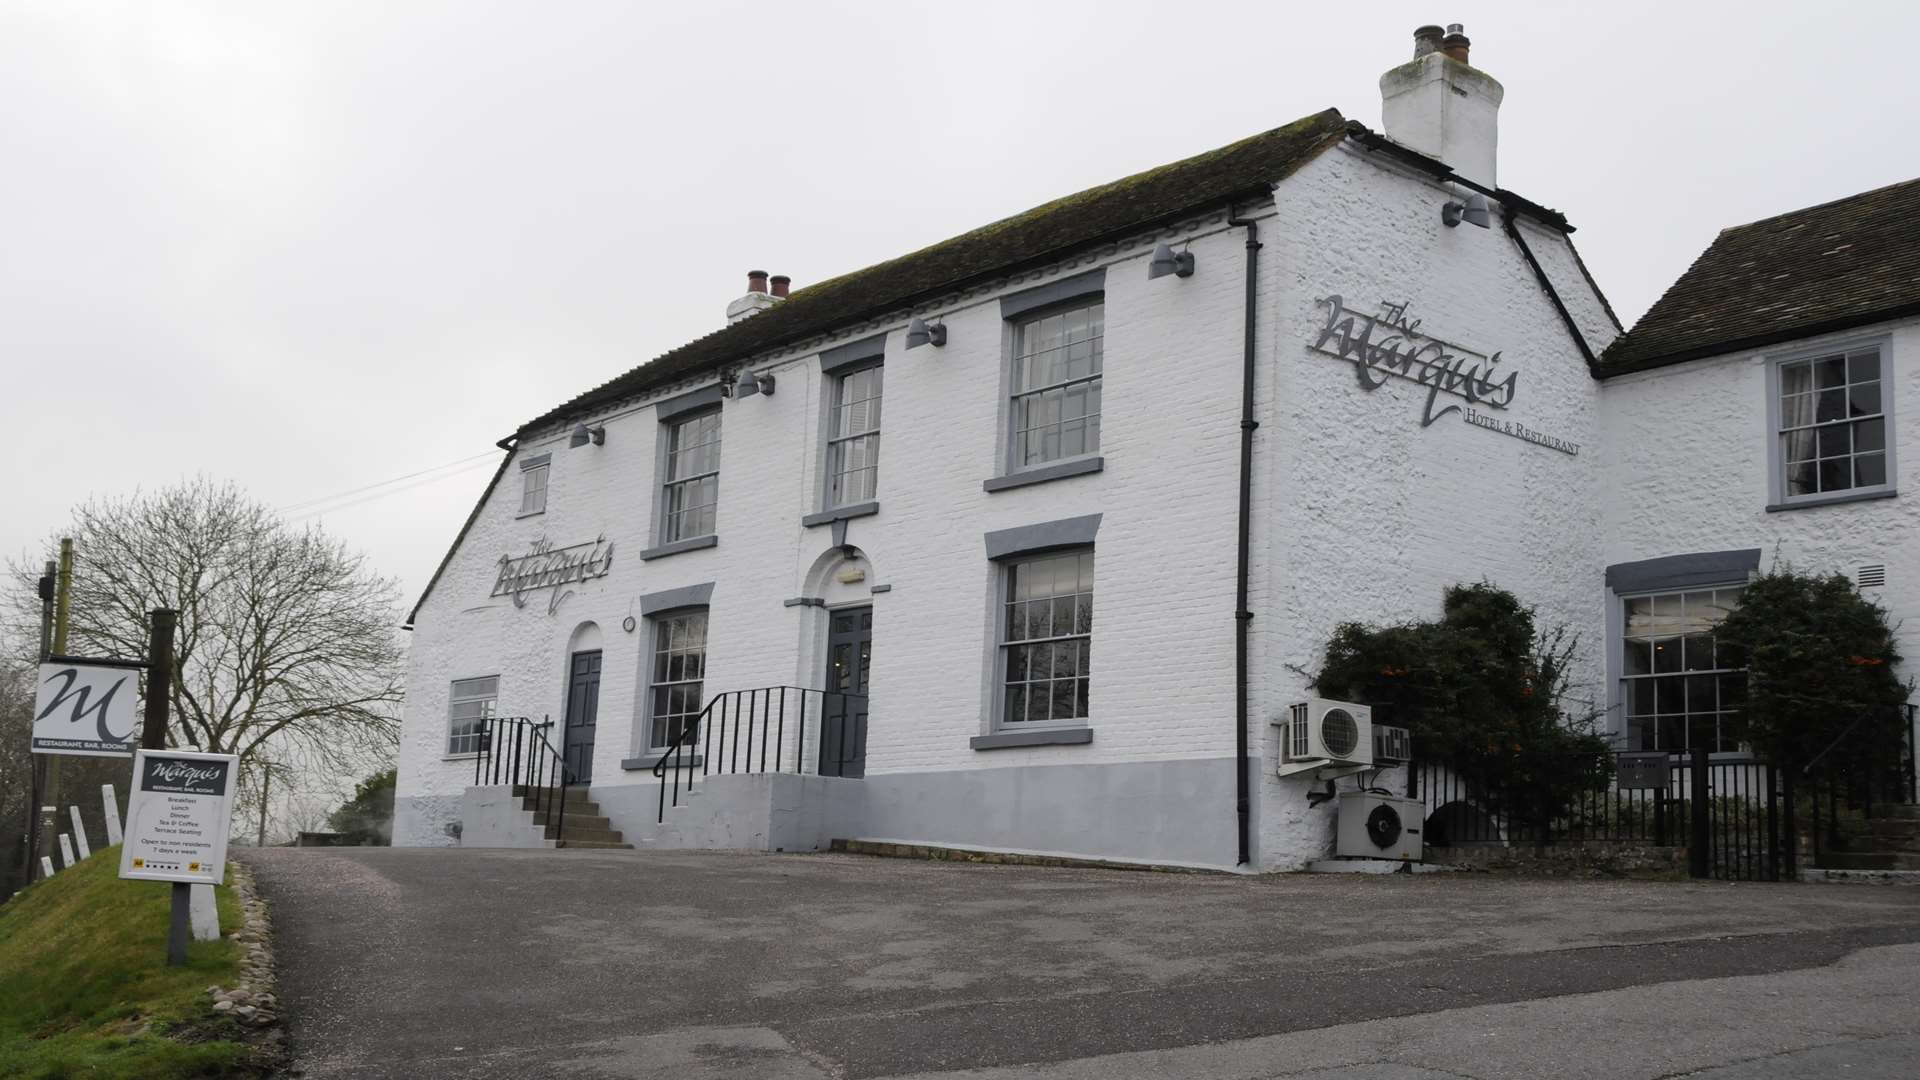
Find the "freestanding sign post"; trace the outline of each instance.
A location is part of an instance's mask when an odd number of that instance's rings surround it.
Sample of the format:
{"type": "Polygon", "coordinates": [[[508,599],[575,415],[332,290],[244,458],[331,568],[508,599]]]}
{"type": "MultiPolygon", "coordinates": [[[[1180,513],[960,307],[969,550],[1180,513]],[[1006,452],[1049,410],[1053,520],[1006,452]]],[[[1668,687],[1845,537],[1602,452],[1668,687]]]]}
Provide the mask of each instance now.
{"type": "Polygon", "coordinates": [[[126,757],[132,753],[141,734],[135,718],[135,700],[138,695],[138,672],[143,662],[56,657],[40,665],[30,750],[35,754],[126,757]]]}
{"type": "Polygon", "coordinates": [[[168,964],[184,964],[189,933],[189,897],[192,884],[218,885],[223,881],[232,806],[238,775],[238,759],[234,755],[143,749],[136,752],[118,876],[124,879],[165,881],[174,883],[168,947],[168,964]]]}

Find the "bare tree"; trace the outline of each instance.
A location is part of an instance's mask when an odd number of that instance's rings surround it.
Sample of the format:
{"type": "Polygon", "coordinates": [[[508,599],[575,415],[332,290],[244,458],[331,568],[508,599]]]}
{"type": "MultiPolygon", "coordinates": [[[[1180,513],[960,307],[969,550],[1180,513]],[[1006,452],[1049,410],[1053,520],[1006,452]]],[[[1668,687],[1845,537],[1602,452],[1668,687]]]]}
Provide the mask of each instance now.
{"type": "MultiPolygon", "coordinates": [[[[149,493],[90,500],[75,509],[67,535],[76,541],[68,653],[144,658],[149,610],[165,606],[179,611],[168,737],[169,746],[236,754],[246,763],[272,746],[275,760],[293,756],[322,768],[351,775],[369,759],[390,756],[397,739],[403,649],[398,637],[398,582],[369,570],[365,558],[314,526],[296,528],[234,486],[201,478],[149,493]]],[[[14,641],[36,640],[40,604],[33,590],[43,556],[11,562],[8,606],[14,641]]]]}

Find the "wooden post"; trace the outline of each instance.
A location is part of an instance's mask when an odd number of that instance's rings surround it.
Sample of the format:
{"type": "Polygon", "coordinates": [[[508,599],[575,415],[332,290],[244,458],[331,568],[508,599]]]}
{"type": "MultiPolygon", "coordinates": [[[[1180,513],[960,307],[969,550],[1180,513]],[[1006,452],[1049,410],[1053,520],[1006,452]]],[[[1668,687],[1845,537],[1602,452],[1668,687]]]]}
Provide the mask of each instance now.
{"type": "Polygon", "coordinates": [[[150,612],[148,670],[141,742],[141,748],[153,750],[165,749],[173,658],[173,644],[178,615],[173,609],[160,608],[150,612]]]}
{"type": "Polygon", "coordinates": [[[59,845],[62,857],[62,868],[70,868],[76,864],[77,860],[70,835],[62,832],[59,836],[59,845]]]}
{"type": "Polygon", "coordinates": [[[183,966],[187,959],[187,949],[190,933],[190,901],[192,885],[186,882],[173,882],[171,888],[171,906],[169,928],[167,965],[172,966],[183,966]]]}
{"type": "Polygon", "coordinates": [[[270,762],[263,763],[262,774],[262,789],[260,795],[261,801],[256,846],[263,847],[268,813],[267,809],[272,767],[270,762]]]}

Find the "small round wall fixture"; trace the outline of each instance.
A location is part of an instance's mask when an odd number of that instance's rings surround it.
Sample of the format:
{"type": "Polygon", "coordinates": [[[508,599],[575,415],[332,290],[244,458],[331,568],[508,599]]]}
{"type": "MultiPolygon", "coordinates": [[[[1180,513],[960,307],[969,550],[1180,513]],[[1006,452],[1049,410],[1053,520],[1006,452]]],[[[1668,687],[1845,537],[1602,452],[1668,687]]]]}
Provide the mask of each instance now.
{"type": "Polygon", "coordinates": [[[624,631],[630,633],[635,632],[637,625],[637,621],[633,616],[629,615],[624,618],[621,625],[624,631]]]}

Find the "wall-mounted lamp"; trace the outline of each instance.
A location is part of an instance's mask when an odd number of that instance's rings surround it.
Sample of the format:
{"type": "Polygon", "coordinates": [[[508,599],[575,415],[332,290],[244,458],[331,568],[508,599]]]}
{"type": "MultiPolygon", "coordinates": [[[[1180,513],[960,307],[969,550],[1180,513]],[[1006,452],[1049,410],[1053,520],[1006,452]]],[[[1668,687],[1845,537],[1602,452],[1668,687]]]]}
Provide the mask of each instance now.
{"type": "Polygon", "coordinates": [[[905,338],[905,348],[910,350],[928,344],[938,347],[945,346],[947,339],[947,329],[942,322],[930,326],[922,318],[916,317],[910,321],[905,338]]]}
{"type": "Polygon", "coordinates": [[[605,440],[605,429],[603,424],[590,427],[584,423],[578,423],[572,431],[569,442],[569,446],[575,448],[586,445],[590,442],[594,445],[603,445],[605,440]]]}
{"type": "Polygon", "coordinates": [[[760,394],[772,396],[775,389],[775,378],[770,374],[756,375],[747,369],[743,369],[733,387],[733,398],[738,399],[760,394]]]}
{"type": "Polygon", "coordinates": [[[1195,266],[1195,256],[1189,251],[1174,252],[1168,244],[1162,242],[1156,246],[1148,266],[1148,279],[1155,279],[1171,274],[1183,278],[1192,276],[1195,266]]]}
{"type": "Polygon", "coordinates": [[[1449,227],[1457,227],[1463,220],[1481,228],[1490,228],[1490,209],[1487,199],[1478,192],[1467,195],[1464,202],[1450,201],[1443,206],[1443,223],[1449,227]]]}

